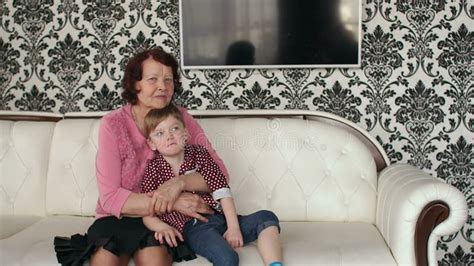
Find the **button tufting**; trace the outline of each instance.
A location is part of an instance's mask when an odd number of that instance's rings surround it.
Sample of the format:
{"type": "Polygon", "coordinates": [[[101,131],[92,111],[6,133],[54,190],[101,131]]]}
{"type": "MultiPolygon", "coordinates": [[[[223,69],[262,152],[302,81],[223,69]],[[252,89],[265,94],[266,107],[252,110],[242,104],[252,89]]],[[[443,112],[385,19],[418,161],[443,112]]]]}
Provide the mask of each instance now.
{"type": "Polygon", "coordinates": [[[346,149],[342,149],[341,153],[343,154],[347,154],[348,152],[348,150],[346,149]]]}
{"type": "Polygon", "coordinates": [[[312,144],[312,142],[310,138],[309,137],[305,137],[303,140],[303,144],[306,145],[311,146],[312,144]]]}
{"type": "Polygon", "coordinates": [[[271,199],[272,197],[272,196],[269,192],[266,196],[267,199],[271,199]]]}
{"type": "Polygon", "coordinates": [[[250,172],[254,172],[255,171],[255,167],[253,166],[248,166],[248,169],[250,172]]]}
{"type": "Polygon", "coordinates": [[[325,151],[327,148],[328,147],[324,144],[320,146],[320,149],[323,151],[325,151]]]}
{"type": "Polygon", "coordinates": [[[10,147],[14,147],[14,143],[12,142],[10,142],[9,145],[10,147]]]}
{"type": "Polygon", "coordinates": [[[324,174],[327,176],[331,176],[331,171],[329,170],[325,170],[324,174]]]}
{"type": "Polygon", "coordinates": [[[305,139],[303,142],[303,148],[306,148],[307,150],[314,151],[316,149],[316,145],[310,140],[309,139],[305,139]]]}

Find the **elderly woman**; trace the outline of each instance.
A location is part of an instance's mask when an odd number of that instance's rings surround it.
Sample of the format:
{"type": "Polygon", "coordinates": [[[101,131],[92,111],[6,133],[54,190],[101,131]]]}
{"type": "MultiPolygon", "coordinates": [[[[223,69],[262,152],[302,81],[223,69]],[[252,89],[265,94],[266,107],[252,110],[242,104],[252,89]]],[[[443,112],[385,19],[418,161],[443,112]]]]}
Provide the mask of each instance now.
{"type": "MultiPolygon", "coordinates": [[[[201,174],[194,173],[173,179],[162,185],[159,189],[147,194],[140,194],[140,185],[144,172],[146,161],[153,156],[144,136],[144,118],[150,109],[162,108],[170,104],[175,90],[180,88],[178,63],[172,56],[160,49],[152,49],[140,53],[130,59],[126,67],[123,80],[124,91],[122,95],[128,104],[104,116],[99,131],[99,142],[96,161],[96,173],[99,192],[99,198],[96,209],[96,219],[88,231],[88,242],[95,248],[91,257],[91,265],[126,265],[133,256],[136,265],[171,265],[173,260],[167,248],[154,239],[154,234],[144,226],[141,217],[175,210],[198,219],[206,221],[200,214],[213,213],[199,197],[181,191],[209,191],[201,174]]],[[[202,145],[206,147],[223,172],[228,176],[226,168],[205,136],[203,130],[184,108],[180,108],[190,135],[189,143],[202,145]]]]}

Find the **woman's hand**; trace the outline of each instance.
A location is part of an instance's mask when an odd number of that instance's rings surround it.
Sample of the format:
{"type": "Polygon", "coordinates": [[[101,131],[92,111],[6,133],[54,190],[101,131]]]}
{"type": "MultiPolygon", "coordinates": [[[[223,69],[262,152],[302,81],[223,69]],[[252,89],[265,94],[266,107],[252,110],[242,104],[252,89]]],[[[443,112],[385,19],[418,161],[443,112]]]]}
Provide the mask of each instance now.
{"type": "Polygon", "coordinates": [[[243,246],[243,237],[239,228],[233,228],[229,227],[223,236],[226,241],[227,241],[232,248],[238,248],[243,246]]]}
{"type": "Polygon", "coordinates": [[[154,235],[155,239],[159,241],[163,245],[165,241],[170,247],[177,247],[178,245],[177,238],[182,241],[184,241],[184,239],[181,233],[175,228],[163,222],[162,222],[157,230],[154,235]]]}
{"type": "Polygon", "coordinates": [[[195,218],[201,221],[205,222],[209,221],[201,214],[213,214],[214,212],[206,203],[202,198],[195,194],[187,192],[183,192],[180,196],[175,202],[173,209],[181,213],[190,217],[195,218]]]}
{"type": "Polygon", "coordinates": [[[147,193],[147,196],[151,197],[149,204],[149,215],[152,216],[156,214],[160,215],[173,210],[173,206],[175,202],[180,195],[183,190],[185,184],[183,180],[178,177],[169,180],[164,183],[160,186],[154,191],[147,193]]]}

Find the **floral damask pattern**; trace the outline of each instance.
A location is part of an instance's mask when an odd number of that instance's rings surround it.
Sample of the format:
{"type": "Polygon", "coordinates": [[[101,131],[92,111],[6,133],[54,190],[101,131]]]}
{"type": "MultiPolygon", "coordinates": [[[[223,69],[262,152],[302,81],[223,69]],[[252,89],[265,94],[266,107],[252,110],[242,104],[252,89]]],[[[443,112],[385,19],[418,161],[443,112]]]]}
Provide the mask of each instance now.
{"type": "Polygon", "coordinates": [[[444,114],[440,107],[445,103],[444,98],[436,95],[434,89],[426,88],[422,81],[418,81],[414,89],[406,89],[406,94],[396,98],[395,104],[402,105],[395,114],[398,123],[405,123],[410,120],[429,121],[438,124],[444,120],[444,114]]]}
{"type": "Polygon", "coordinates": [[[21,24],[25,22],[32,21],[48,23],[53,21],[53,13],[50,7],[53,6],[53,0],[39,0],[37,1],[13,1],[13,6],[16,10],[13,16],[15,24],[21,24]]]}
{"type": "Polygon", "coordinates": [[[47,39],[53,38],[57,38],[57,33],[51,31],[43,37],[42,35],[47,25],[53,21],[53,13],[51,9],[53,2],[52,0],[41,0],[37,1],[13,1],[13,6],[15,9],[13,16],[13,23],[21,25],[22,32],[24,32],[25,36],[20,35],[16,30],[9,38],[23,41],[20,46],[20,48],[28,53],[24,60],[24,64],[31,65],[31,71],[26,70],[24,71],[26,78],[21,81],[26,81],[32,78],[33,73],[42,81],[45,82],[48,80],[44,77],[45,69],[39,69],[40,65],[44,65],[45,61],[42,52],[48,48],[47,39]]]}
{"type": "Polygon", "coordinates": [[[401,66],[403,59],[399,51],[403,48],[402,42],[395,40],[392,33],[385,33],[381,26],[377,25],[372,33],[364,34],[362,59],[363,72],[368,81],[362,80],[358,77],[350,81],[349,85],[362,85],[368,88],[360,93],[365,97],[369,99],[369,103],[366,107],[366,115],[373,115],[373,119],[367,117],[365,120],[368,131],[372,130],[378,123],[386,132],[393,132],[394,130],[390,129],[391,119],[385,117],[391,113],[391,109],[389,101],[396,93],[391,87],[395,85],[406,84],[406,81],[402,81],[400,77],[391,81],[394,69],[401,66]]]}
{"type": "Polygon", "coordinates": [[[396,121],[404,125],[408,136],[400,134],[400,131],[393,134],[392,139],[396,139],[408,142],[401,148],[410,154],[411,158],[408,162],[421,168],[431,169],[433,163],[429,159],[429,155],[434,152],[437,148],[434,142],[442,139],[447,141],[450,138],[442,132],[432,138],[432,134],[436,125],[442,123],[444,119],[444,114],[441,109],[445,102],[444,98],[437,96],[433,88],[426,88],[422,81],[418,81],[414,89],[410,88],[406,90],[406,94],[395,99],[395,104],[400,106],[397,112],[395,113],[396,121]]]}
{"type": "MultiPolygon", "coordinates": [[[[7,16],[8,14],[8,10],[5,5],[5,0],[0,0],[0,18],[3,18],[3,16],[7,16]]],[[[3,23],[2,24],[3,26],[3,23]]]]}
{"type": "Polygon", "coordinates": [[[424,0],[400,0],[396,2],[397,11],[404,13],[411,11],[409,10],[425,9],[429,8],[439,12],[443,11],[445,8],[445,0],[430,0],[432,1],[424,0]]]}
{"type": "Polygon", "coordinates": [[[109,67],[115,63],[116,58],[113,52],[114,49],[120,45],[116,38],[121,36],[123,32],[114,32],[118,22],[124,19],[125,15],[125,10],[121,5],[123,1],[108,0],[96,1],[88,1],[84,0],[83,3],[87,5],[87,6],[83,13],[84,20],[90,23],[93,29],[95,34],[91,34],[87,30],[80,34],[94,39],[90,44],[91,47],[96,49],[97,53],[94,57],[94,64],[100,64],[100,68],[94,68],[95,77],[89,78],[93,81],[97,81],[105,72],[109,78],[115,81],[119,80],[119,78],[115,76],[116,71],[116,67],[109,67]]]}
{"type": "MultiPolygon", "coordinates": [[[[239,69],[186,70],[181,72],[184,87],[175,89],[174,102],[192,109],[294,109],[327,111],[346,118],[358,124],[374,135],[386,151],[391,162],[404,162],[412,164],[453,185],[465,194],[470,210],[468,221],[458,233],[440,238],[437,244],[439,265],[466,265],[474,260],[474,231],[472,210],[474,206],[473,162],[474,102],[474,4],[467,0],[362,0],[361,67],[348,69],[239,69]]],[[[67,112],[105,111],[114,109],[122,105],[120,82],[125,65],[131,56],[147,48],[162,47],[180,59],[179,26],[179,1],[123,0],[60,0],[10,1],[0,0],[0,110],[67,112]]]]}
{"type": "Polygon", "coordinates": [[[167,47],[169,52],[175,55],[178,59],[180,58],[179,51],[179,19],[178,12],[179,8],[178,4],[178,0],[171,0],[167,1],[163,1],[155,10],[155,13],[158,18],[163,20],[168,30],[163,30],[159,27],[153,30],[151,34],[167,36],[163,41],[163,46],[167,47]]]}
{"type": "Polygon", "coordinates": [[[449,32],[447,40],[438,42],[438,46],[443,52],[438,56],[439,65],[446,68],[454,64],[468,65],[473,63],[474,51],[474,32],[469,32],[465,24],[462,24],[457,32],[449,32]]]}
{"type": "Polygon", "coordinates": [[[85,85],[79,85],[83,74],[86,74],[90,68],[90,63],[87,58],[90,54],[89,49],[83,46],[79,40],[74,40],[70,34],[67,34],[64,40],[57,43],[56,47],[49,50],[48,54],[51,59],[48,65],[49,69],[52,74],[56,74],[59,84],[51,86],[59,90],[55,97],[64,103],[59,110],[62,113],[81,110],[77,104],[78,100],[84,99],[84,94],[80,90],[80,88],[87,88],[93,85],[87,81],[85,85]]]}
{"type": "Polygon", "coordinates": [[[474,260],[474,256],[472,253],[466,252],[459,246],[458,246],[453,253],[449,253],[445,254],[443,258],[438,264],[439,265],[446,266],[457,265],[461,266],[462,265],[471,265],[474,260]]]}
{"type": "Polygon", "coordinates": [[[50,56],[51,60],[48,65],[50,72],[58,75],[58,79],[64,88],[69,91],[73,90],[79,82],[81,78],[81,76],[89,71],[90,65],[89,61],[87,59],[90,53],[89,49],[83,46],[79,40],[73,40],[71,35],[67,34],[64,41],[59,42],[54,48],[49,51],[48,56],[50,56]]]}
{"type": "Polygon", "coordinates": [[[322,85],[324,84],[319,82],[319,79],[315,79],[314,81],[308,80],[310,73],[309,69],[289,69],[287,70],[283,70],[283,75],[286,81],[287,82],[280,82],[276,76],[268,82],[268,87],[279,86],[283,87],[282,91],[280,92],[280,96],[287,99],[289,103],[285,106],[285,109],[297,109],[304,110],[309,109],[308,105],[304,102],[308,99],[315,94],[311,89],[311,87],[319,84],[322,85]]]}
{"type": "Polygon", "coordinates": [[[274,109],[280,104],[280,100],[272,95],[270,90],[266,90],[262,89],[260,85],[256,81],[250,90],[244,90],[244,91],[242,96],[234,99],[233,104],[241,109],[274,109]]]}
{"type": "Polygon", "coordinates": [[[20,65],[18,61],[20,56],[20,52],[12,47],[11,43],[5,42],[0,36],[0,110],[8,110],[12,109],[6,104],[15,98],[15,96],[12,92],[13,88],[9,88],[9,84],[10,84],[14,75],[18,74],[20,70],[20,65]]]}
{"type": "Polygon", "coordinates": [[[152,7],[151,1],[149,0],[145,0],[143,1],[139,0],[137,1],[133,1],[130,5],[130,11],[136,11],[137,13],[137,18],[133,15],[129,16],[130,25],[126,25],[126,28],[132,28],[137,25],[140,21],[144,21],[142,22],[149,27],[153,27],[155,26],[150,24],[154,16],[150,13],[145,15],[145,12],[150,11],[152,7]]]}
{"type": "Polygon", "coordinates": [[[190,109],[196,109],[202,105],[202,99],[198,98],[193,95],[192,91],[188,90],[184,91],[180,89],[181,90],[175,90],[174,99],[173,98],[174,103],[180,106],[185,106],[190,109]]]}
{"type": "Polygon", "coordinates": [[[122,72],[124,70],[129,58],[133,56],[133,55],[145,50],[157,47],[153,39],[146,38],[144,33],[141,31],[139,31],[136,37],[130,38],[128,40],[127,44],[119,49],[119,54],[120,54],[122,58],[120,62],[119,61],[120,69],[122,72]]]}
{"type": "Polygon", "coordinates": [[[435,80],[433,84],[440,84],[449,85],[449,89],[445,93],[448,97],[452,98],[452,103],[449,109],[451,114],[456,114],[458,119],[450,118],[450,124],[451,128],[446,131],[452,132],[458,128],[461,124],[470,131],[474,133],[474,104],[472,99],[474,98],[474,32],[469,30],[464,23],[459,28],[457,32],[450,32],[445,40],[441,40],[438,44],[438,48],[442,49],[442,53],[438,57],[438,65],[447,69],[452,81],[448,81],[441,77],[435,80]]]}
{"type": "Polygon", "coordinates": [[[57,27],[55,27],[55,30],[62,30],[66,25],[70,24],[74,29],[78,30],[82,30],[84,28],[79,26],[78,25],[79,21],[79,17],[77,17],[77,16],[73,18],[73,14],[77,14],[79,11],[79,5],[74,2],[76,1],[70,0],[62,0],[58,7],[57,12],[58,10],[58,14],[65,14],[65,19],[61,18],[62,17],[58,18],[57,23],[57,27]]]}
{"type": "Polygon", "coordinates": [[[15,105],[19,110],[40,111],[51,111],[56,105],[55,101],[49,98],[46,92],[40,92],[35,84],[33,86],[30,92],[25,92],[19,100],[15,101],[15,105]]]}
{"type": "Polygon", "coordinates": [[[362,53],[362,61],[363,67],[373,65],[387,65],[396,68],[401,66],[403,58],[399,52],[403,47],[403,43],[395,39],[391,33],[385,33],[380,25],[377,25],[373,33],[371,34],[364,34],[363,40],[362,53]]]}
{"type": "Polygon", "coordinates": [[[467,193],[469,188],[472,188],[474,180],[474,143],[467,143],[465,138],[461,136],[456,143],[449,144],[446,150],[437,154],[436,157],[441,163],[436,170],[439,177],[458,188],[460,190],[467,193]]]}
{"type": "Polygon", "coordinates": [[[362,115],[360,111],[357,108],[361,105],[361,100],[359,97],[355,97],[349,89],[343,89],[339,82],[337,80],[332,88],[332,89],[323,91],[323,95],[321,97],[317,97],[313,100],[313,104],[320,110],[328,112],[333,113],[340,116],[352,121],[356,123],[359,122],[362,115]]]}
{"type": "Polygon", "coordinates": [[[398,11],[404,13],[410,26],[406,26],[401,20],[399,20],[392,24],[391,28],[407,31],[403,38],[412,44],[410,49],[409,49],[407,54],[409,59],[416,58],[415,66],[412,62],[407,63],[409,73],[403,74],[405,76],[413,76],[417,71],[420,66],[425,73],[425,74],[431,77],[436,77],[439,73],[433,73],[433,62],[430,62],[433,57],[434,52],[430,46],[430,43],[436,40],[438,36],[435,31],[443,28],[448,30],[452,27],[449,23],[441,19],[438,24],[434,24],[435,16],[440,12],[444,11],[445,7],[445,0],[437,0],[433,1],[419,0],[410,1],[402,0],[396,3],[398,11]]]}
{"type": "Polygon", "coordinates": [[[228,105],[226,103],[227,100],[231,98],[234,94],[231,89],[233,87],[244,87],[245,83],[238,78],[233,82],[228,83],[230,76],[230,70],[204,70],[204,76],[209,83],[210,84],[205,84],[195,75],[189,86],[191,89],[195,87],[203,87],[204,91],[201,96],[209,100],[210,104],[205,108],[210,110],[229,109],[228,105]]]}
{"type": "Polygon", "coordinates": [[[101,91],[94,91],[91,98],[85,100],[84,105],[88,111],[93,111],[112,110],[116,109],[124,104],[125,104],[124,100],[120,97],[117,91],[111,90],[104,84],[100,90],[101,91]]]}
{"type": "Polygon", "coordinates": [[[20,52],[12,47],[11,43],[5,43],[1,37],[0,39],[0,91],[5,90],[12,78],[12,76],[19,73],[20,67],[18,60],[20,56],[20,52]]]}

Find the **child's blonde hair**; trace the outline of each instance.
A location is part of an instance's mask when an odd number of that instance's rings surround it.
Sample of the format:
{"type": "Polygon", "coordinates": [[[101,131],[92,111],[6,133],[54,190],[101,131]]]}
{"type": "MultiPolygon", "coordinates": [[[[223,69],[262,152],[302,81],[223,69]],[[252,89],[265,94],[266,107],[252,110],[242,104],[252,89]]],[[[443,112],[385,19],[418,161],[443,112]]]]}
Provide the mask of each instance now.
{"type": "Polygon", "coordinates": [[[174,104],[170,103],[169,105],[161,109],[153,109],[148,112],[144,119],[145,129],[146,136],[149,137],[151,132],[164,120],[168,117],[172,116],[182,123],[184,127],[185,125],[184,120],[182,115],[180,111],[174,104]]]}

